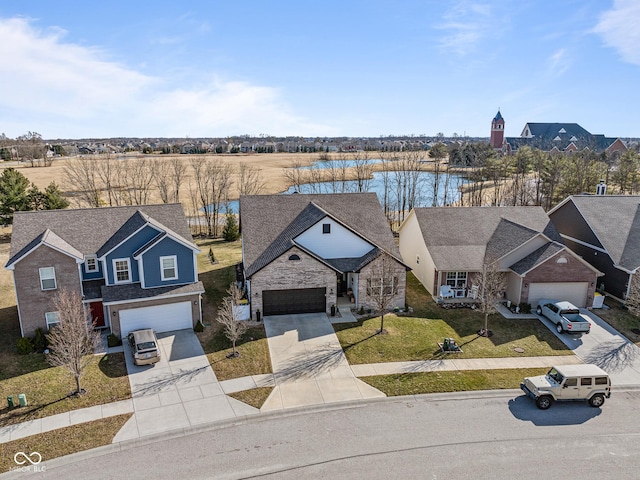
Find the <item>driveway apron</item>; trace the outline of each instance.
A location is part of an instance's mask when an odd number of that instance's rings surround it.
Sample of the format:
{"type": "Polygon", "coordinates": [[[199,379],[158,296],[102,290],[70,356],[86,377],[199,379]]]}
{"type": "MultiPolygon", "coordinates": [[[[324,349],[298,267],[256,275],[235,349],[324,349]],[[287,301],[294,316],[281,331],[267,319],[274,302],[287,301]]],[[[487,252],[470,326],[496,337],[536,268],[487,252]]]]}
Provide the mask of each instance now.
{"type": "Polygon", "coordinates": [[[591,332],[587,334],[572,334],[568,333],[558,334],[553,324],[545,317],[539,316],[540,320],[546,325],[579,357],[586,363],[596,364],[609,374],[614,387],[620,387],[640,385],[640,349],[620,333],[600,318],[593,312],[586,309],[580,309],[581,313],[589,316],[592,321],[591,332]]]}
{"type": "Polygon", "coordinates": [[[327,315],[323,313],[270,316],[264,318],[276,387],[260,410],[266,411],[303,406],[380,397],[385,397],[383,393],[356,378],[348,363],[327,315]]]}
{"type": "Polygon", "coordinates": [[[195,334],[189,329],[158,334],[158,341],[161,352],[161,360],[154,365],[135,366],[129,345],[125,341],[124,350],[134,406],[134,414],[112,441],[117,442],[215,421],[258,412],[258,410],[225,395],[195,334]]]}

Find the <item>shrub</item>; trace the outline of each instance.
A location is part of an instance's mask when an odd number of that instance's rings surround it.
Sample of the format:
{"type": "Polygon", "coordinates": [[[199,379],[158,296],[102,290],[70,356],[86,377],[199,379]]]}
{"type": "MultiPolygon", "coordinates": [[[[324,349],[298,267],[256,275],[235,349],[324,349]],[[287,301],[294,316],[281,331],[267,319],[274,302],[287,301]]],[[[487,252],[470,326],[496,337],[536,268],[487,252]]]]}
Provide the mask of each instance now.
{"type": "Polygon", "coordinates": [[[36,351],[41,352],[47,348],[48,344],[45,333],[42,328],[38,327],[35,331],[35,335],[33,341],[33,347],[36,351]]]}
{"type": "Polygon", "coordinates": [[[31,353],[34,351],[34,347],[32,341],[29,337],[23,337],[17,340],[17,350],[19,354],[24,355],[31,353]]]}
{"type": "Polygon", "coordinates": [[[363,306],[361,306],[359,312],[358,311],[359,315],[364,315],[365,311],[363,306]]]}
{"type": "Polygon", "coordinates": [[[115,347],[123,344],[121,338],[116,335],[112,333],[107,336],[107,342],[109,347],[115,347]]]}
{"type": "Polygon", "coordinates": [[[194,331],[197,332],[203,332],[204,328],[203,324],[202,324],[199,320],[194,328],[194,331]]]}
{"type": "Polygon", "coordinates": [[[520,313],[527,314],[531,313],[531,305],[528,303],[521,303],[518,305],[520,313]]]}

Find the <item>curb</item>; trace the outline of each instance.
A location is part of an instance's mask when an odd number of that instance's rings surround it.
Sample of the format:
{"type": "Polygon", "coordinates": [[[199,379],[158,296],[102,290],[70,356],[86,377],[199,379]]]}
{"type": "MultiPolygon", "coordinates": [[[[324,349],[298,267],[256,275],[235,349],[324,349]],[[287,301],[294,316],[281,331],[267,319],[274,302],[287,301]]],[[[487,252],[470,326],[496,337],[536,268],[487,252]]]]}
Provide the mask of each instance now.
{"type": "MultiPolygon", "coordinates": [[[[489,390],[437,393],[376,398],[300,407],[232,418],[204,424],[182,428],[162,433],[124,441],[91,449],[46,461],[45,466],[54,468],[80,461],[126,450],[130,448],[148,445],[163,441],[191,435],[225,429],[250,423],[267,421],[274,418],[285,418],[299,415],[367,407],[369,405],[384,403],[433,402],[496,398],[511,398],[522,395],[521,389],[506,389],[502,390],[489,390]]],[[[640,391],[640,385],[623,385],[614,389],[613,393],[640,391]]],[[[8,472],[0,475],[1,478],[18,478],[18,472],[8,472]]]]}

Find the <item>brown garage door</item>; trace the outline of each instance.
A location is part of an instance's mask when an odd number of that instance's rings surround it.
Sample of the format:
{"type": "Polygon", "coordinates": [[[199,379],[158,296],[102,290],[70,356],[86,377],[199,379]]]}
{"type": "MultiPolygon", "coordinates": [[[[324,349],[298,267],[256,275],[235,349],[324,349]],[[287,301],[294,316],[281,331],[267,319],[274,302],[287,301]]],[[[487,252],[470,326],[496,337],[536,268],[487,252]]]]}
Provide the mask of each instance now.
{"type": "Polygon", "coordinates": [[[326,312],[325,288],[309,288],[307,289],[273,290],[263,291],[263,303],[264,315],[277,315],[299,313],[326,312]]]}

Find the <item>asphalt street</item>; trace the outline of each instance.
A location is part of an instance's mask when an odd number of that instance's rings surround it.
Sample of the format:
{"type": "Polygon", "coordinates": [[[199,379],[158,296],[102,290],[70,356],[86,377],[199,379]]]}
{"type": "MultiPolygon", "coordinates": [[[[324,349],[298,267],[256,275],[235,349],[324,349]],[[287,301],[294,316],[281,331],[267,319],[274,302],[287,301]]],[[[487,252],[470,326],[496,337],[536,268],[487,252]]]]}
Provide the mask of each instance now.
{"type": "Polygon", "coordinates": [[[234,479],[249,478],[308,479],[323,478],[490,479],[535,478],[590,479],[637,479],[640,468],[640,390],[616,391],[600,410],[583,403],[556,403],[547,411],[538,410],[532,401],[516,390],[499,392],[455,395],[429,395],[367,401],[348,405],[295,410],[234,421],[189,435],[166,437],[157,441],[116,445],[45,463],[46,470],[33,478],[97,479],[108,478],[147,478],[234,479]]]}

